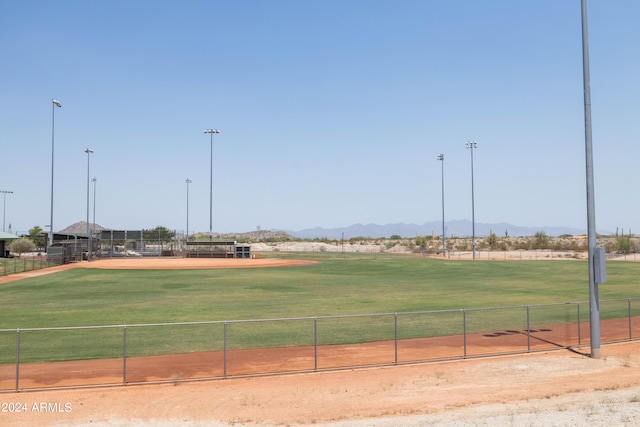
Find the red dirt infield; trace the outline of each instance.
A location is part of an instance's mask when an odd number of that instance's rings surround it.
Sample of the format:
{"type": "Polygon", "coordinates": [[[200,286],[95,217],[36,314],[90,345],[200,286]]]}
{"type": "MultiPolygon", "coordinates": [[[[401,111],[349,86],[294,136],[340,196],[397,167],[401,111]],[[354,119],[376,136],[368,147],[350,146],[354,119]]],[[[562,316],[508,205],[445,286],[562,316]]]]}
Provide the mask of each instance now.
{"type": "Polygon", "coordinates": [[[221,268],[225,269],[236,268],[256,268],[279,267],[308,265],[318,263],[314,261],[289,259],[265,258],[239,259],[209,258],[189,258],[167,257],[156,258],[129,257],[125,258],[118,258],[102,259],[89,262],[72,263],[63,265],[4,276],[0,276],[0,284],[31,277],[36,277],[64,270],[75,268],[127,269],[210,269],[221,268]]]}

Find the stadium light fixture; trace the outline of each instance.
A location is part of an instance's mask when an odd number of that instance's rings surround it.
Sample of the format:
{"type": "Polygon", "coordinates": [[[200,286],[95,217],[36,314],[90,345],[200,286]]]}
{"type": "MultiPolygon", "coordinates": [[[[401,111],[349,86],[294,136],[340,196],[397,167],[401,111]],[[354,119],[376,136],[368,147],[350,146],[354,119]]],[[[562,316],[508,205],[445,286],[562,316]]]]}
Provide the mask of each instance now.
{"type": "Polygon", "coordinates": [[[0,190],[0,192],[1,194],[2,192],[4,201],[3,202],[3,224],[2,231],[5,232],[5,225],[6,205],[6,195],[9,194],[13,194],[13,191],[4,190],[0,190]]]}
{"type": "Polygon", "coordinates": [[[217,134],[221,132],[217,129],[205,129],[204,132],[210,134],[210,141],[211,151],[210,158],[210,216],[210,222],[209,226],[210,230],[210,245],[213,241],[212,234],[213,236],[212,227],[212,184],[213,178],[212,180],[213,174],[212,172],[213,168],[213,134],[217,134]]]}
{"type": "Polygon", "coordinates": [[[52,99],[52,125],[51,164],[51,190],[50,211],[49,234],[49,246],[53,245],[53,211],[54,189],[54,139],[55,131],[54,133],[55,125],[55,107],[62,107],[62,104],[57,99],[52,99]]]}
{"type": "Polygon", "coordinates": [[[89,212],[90,176],[90,154],[94,152],[91,148],[87,148],[83,151],[87,154],[87,194],[86,225],[86,232],[88,240],[87,260],[90,261],[91,255],[91,237],[89,223],[89,212]]]}
{"type": "Polygon", "coordinates": [[[442,249],[443,257],[446,257],[445,234],[445,211],[444,204],[445,206],[444,187],[444,155],[440,154],[437,159],[441,162],[441,182],[442,192],[441,190],[442,198],[442,249]]]}
{"type": "Polygon", "coordinates": [[[477,143],[474,141],[470,141],[466,143],[466,148],[470,149],[471,155],[471,183],[472,205],[472,259],[476,258],[475,232],[475,222],[474,201],[474,171],[473,166],[474,168],[473,152],[476,147],[477,149],[477,143]]]}

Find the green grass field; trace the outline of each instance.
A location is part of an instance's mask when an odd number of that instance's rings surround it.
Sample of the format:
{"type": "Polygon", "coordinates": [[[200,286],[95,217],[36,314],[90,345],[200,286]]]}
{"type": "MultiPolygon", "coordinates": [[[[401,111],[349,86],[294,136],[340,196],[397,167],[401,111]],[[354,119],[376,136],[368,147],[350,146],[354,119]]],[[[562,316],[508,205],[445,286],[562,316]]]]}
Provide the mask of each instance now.
{"type": "MultiPolygon", "coordinates": [[[[409,314],[399,317],[400,338],[462,333],[460,309],[563,303],[588,300],[587,261],[452,261],[400,256],[341,256],[317,254],[295,257],[319,259],[318,265],[256,269],[171,270],[126,270],[74,269],[0,285],[0,329],[12,329],[187,322],[233,321],[237,320],[396,313],[453,310],[447,313],[409,314]]],[[[21,360],[39,360],[55,353],[55,360],[122,356],[122,328],[66,331],[24,331],[21,340],[21,360]]],[[[223,323],[127,328],[128,354],[151,354],[221,349],[223,323]]],[[[313,319],[294,321],[262,322],[230,322],[226,325],[232,348],[298,345],[313,344],[313,319]]],[[[321,344],[393,339],[393,316],[362,316],[343,319],[320,319],[321,333],[318,337],[321,344]]],[[[638,297],[639,263],[610,262],[607,266],[608,283],[600,285],[600,300],[638,297]]],[[[521,308],[477,312],[470,320],[469,327],[476,330],[508,325],[518,328],[526,327],[521,308]]],[[[536,324],[555,324],[575,321],[574,306],[535,309],[536,324]]],[[[15,332],[0,333],[0,362],[11,362],[15,356],[15,332]]],[[[626,304],[614,304],[611,309],[602,307],[601,318],[627,316],[626,304]]]]}

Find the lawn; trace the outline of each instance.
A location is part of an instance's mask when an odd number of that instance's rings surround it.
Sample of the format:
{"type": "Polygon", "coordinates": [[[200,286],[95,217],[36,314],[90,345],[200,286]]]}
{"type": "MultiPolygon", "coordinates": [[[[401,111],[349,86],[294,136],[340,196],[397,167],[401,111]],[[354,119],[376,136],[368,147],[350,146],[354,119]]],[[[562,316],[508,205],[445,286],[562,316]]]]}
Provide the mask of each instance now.
{"type": "MultiPolygon", "coordinates": [[[[221,322],[216,324],[166,326],[153,328],[129,327],[127,333],[131,352],[136,354],[221,349],[224,327],[236,348],[312,344],[314,319],[270,322],[234,322],[238,320],[399,313],[452,310],[441,314],[407,314],[400,318],[400,337],[461,333],[459,309],[563,303],[588,300],[587,261],[452,261],[400,256],[315,256],[321,261],[316,265],[258,269],[166,270],[126,270],[74,269],[0,285],[0,329],[13,329],[185,322],[221,322]]],[[[73,358],[114,357],[122,353],[122,327],[67,331],[24,331],[21,343],[23,358],[36,359],[43,353],[54,353],[63,359],[73,358]]],[[[383,316],[363,316],[344,319],[321,319],[322,332],[318,339],[327,344],[393,339],[393,314],[383,316]]],[[[600,300],[639,297],[637,282],[640,264],[610,262],[607,267],[608,283],[600,285],[600,300]]],[[[469,324],[474,328],[492,328],[492,322],[502,326],[511,315],[519,326],[525,325],[520,308],[484,312],[469,324]]],[[[562,306],[554,310],[540,308],[536,313],[545,313],[538,322],[550,324],[575,320],[574,307],[562,306]]],[[[7,362],[15,355],[15,332],[5,332],[0,338],[1,360],[7,362]]],[[[626,316],[625,304],[616,304],[614,309],[602,311],[602,318],[626,316]]],[[[589,318],[587,309],[581,315],[589,318]]]]}

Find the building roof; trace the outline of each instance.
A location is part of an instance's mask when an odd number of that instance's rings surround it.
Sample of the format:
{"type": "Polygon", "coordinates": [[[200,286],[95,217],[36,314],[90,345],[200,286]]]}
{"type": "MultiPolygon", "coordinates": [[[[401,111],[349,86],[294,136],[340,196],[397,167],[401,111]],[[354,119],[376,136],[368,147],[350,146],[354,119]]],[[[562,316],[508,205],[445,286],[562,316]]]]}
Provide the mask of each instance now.
{"type": "Polygon", "coordinates": [[[13,234],[0,231],[0,240],[11,240],[19,238],[19,237],[13,234]]]}

